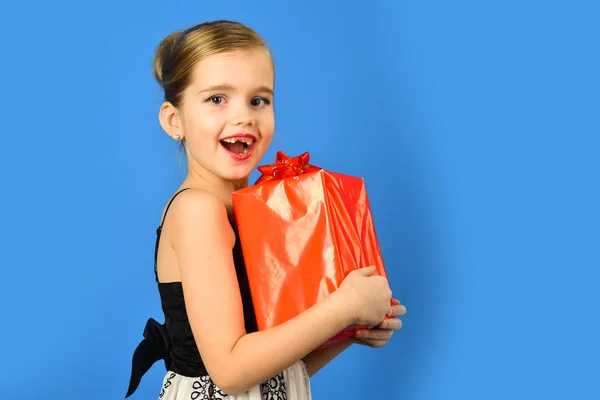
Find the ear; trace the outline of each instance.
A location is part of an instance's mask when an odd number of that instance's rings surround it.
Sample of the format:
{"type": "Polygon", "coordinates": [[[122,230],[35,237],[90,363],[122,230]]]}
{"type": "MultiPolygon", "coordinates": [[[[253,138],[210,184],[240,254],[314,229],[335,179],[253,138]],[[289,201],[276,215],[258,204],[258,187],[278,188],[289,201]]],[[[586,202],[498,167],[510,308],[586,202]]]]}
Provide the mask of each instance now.
{"type": "Polygon", "coordinates": [[[179,110],[169,102],[164,102],[161,106],[159,112],[159,120],[161,125],[163,129],[169,136],[175,140],[182,140],[184,137],[184,133],[181,116],[179,110]]]}

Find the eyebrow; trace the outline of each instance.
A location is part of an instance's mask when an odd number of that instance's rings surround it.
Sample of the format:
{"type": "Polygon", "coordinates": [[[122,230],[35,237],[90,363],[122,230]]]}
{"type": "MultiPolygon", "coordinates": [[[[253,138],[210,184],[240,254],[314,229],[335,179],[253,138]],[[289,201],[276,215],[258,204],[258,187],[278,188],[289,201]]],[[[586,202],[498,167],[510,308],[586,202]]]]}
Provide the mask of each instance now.
{"type": "MultiPolygon", "coordinates": [[[[198,92],[198,94],[206,92],[222,90],[232,90],[236,89],[232,85],[228,84],[219,84],[221,85],[216,85],[202,90],[198,92]]],[[[262,86],[256,89],[257,92],[265,92],[271,94],[269,95],[274,95],[274,92],[272,88],[266,86],[262,86]]]]}

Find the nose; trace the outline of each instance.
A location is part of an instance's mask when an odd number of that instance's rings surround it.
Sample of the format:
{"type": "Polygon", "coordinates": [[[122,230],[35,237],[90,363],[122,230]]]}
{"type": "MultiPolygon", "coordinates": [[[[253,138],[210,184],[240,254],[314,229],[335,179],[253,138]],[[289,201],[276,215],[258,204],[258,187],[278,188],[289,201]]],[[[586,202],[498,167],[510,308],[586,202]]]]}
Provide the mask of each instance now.
{"type": "Polygon", "coordinates": [[[254,115],[254,110],[248,105],[241,105],[236,107],[233,115],[232,122],[233,125],[247,125],[252,126],[256,123],[254,115]]]}

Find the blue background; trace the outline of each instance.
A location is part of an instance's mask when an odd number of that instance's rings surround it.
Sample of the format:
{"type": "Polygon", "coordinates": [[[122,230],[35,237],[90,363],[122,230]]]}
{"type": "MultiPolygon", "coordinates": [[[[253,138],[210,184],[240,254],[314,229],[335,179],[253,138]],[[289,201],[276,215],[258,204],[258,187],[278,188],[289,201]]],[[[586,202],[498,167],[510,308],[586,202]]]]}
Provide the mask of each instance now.
{"type": "MultiPolygon", "coordinates": [[[[234,19],[248,24],[264,36],[273,50],[277,67],[276,138],[264,161],[271,162],[278,148],[294,155],[309,149],[313,163],[330,170],[365,177],[394,295],[408,306],[403,328],[384,349],[352,348],[312,379],[315,399],[542,399],[600,399],[598,330],[600,247],[599,189],[600,107],[599,5],[592,1],[404,1],[218,2],[146,0],[134,2],[100,1],[4,2],[0,7],[0,58],[2,133],[0,143],[2,234],[2,303],[0,385],[3,399],[121,399],[128,384],[131,356],[149,316],[163,321],[152,269],[155,232],[163,205],[184,176],[185,168],[179,165],[176,146],[160,129],[156,116],[162,97],[150,71],[154,48],[166,34],[209,19],[234,19]]],[[[132,399],[157,398],[164,371],[163,364],[155,364],[132,399]]]]}

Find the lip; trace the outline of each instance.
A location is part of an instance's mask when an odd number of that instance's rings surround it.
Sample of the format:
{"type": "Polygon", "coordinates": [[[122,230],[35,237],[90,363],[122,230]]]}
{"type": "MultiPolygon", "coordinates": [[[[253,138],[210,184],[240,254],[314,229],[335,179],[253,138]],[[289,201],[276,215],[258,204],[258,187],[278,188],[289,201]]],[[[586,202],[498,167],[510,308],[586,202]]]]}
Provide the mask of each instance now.
{"type": "Polygon", "coordinates": [[[229,151],[224,145],[219,146],[232,158],[237,161],[244,161],[250,158],[253,153],[254,148],[256,147],[256,143],[257,139],[256,136],[248,133],[239,133],[232,135],[228,136],[218,139],[220,140],[241,138],[245,138],[252,139],[252,143],[249,147],[247,152],[243,154],[239,154],[229,151]]]}
{"type": "Polygon", "coordinates": [[[230,139],[241,138],[249,138],[253,140],[253,142],[256,142],[257,139],[255,135],[247,133],[240,133],[236,134],[224,137],[219,139],[220,140],[230,139]]]}

